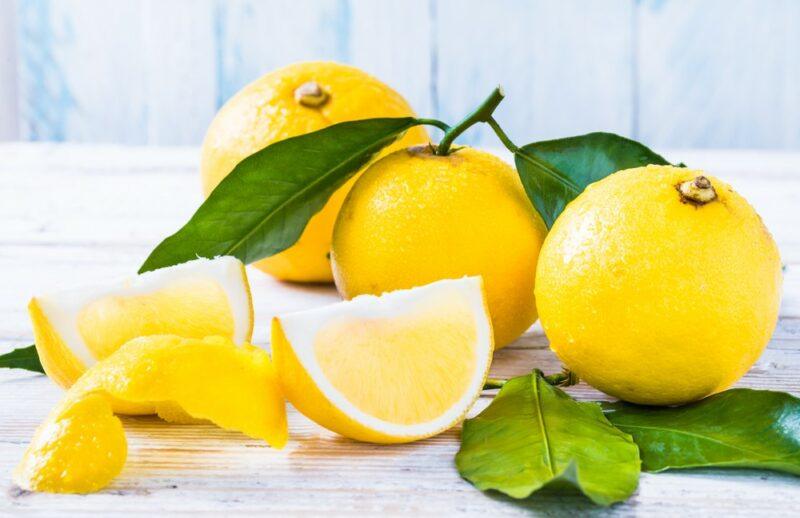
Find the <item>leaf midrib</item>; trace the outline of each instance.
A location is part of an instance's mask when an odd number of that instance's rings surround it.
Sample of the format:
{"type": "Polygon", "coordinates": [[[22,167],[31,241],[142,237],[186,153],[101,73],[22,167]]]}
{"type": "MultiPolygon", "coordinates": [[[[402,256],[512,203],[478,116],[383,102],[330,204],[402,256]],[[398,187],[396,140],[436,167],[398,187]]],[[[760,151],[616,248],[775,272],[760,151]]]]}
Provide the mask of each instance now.
{"type": "Polygon", "coordinates": [[[764,459],[768,459],[773,458],[764,455],[763,453],[725,442],[719,439],[687,431],[649,426],[638,425],[620,424],[611,422],[616,426],[622,428],[629,428],[645,430],[651,430],[666,433],[673,433],[692,437],[721,445],[739,451],[752,454],[764,459]]]}
{"type": "Polygon", "coordinates": [[[544,451],[548,469],[550,470],[550,476],[555,477],[555,469],[552,458],[550,442],[543,417],[541,396],[538,385],[539,381],[539,375],[534,374],[531,375],[532,381],[532,387],[536,402],[536,411],[540,429],[543,439],[544,451]]]}
{"type": "MultiPolygon", "coordinates": [[[[368,150],[369,146],[366,147],[350,155],[347,159],[343,161],[337,166],[331,169],[326,173],[322,175],[292,196],[288,198],[277,207],[271,213],[261,220],[239,240],[228,248],[225,249],[224,255],[230,254],[253,236],[262,226],[268,222],[285,207],[296,200],[300,197],[336,171],[342,168],[343,165],[348,163],[368,150]]],[[[381,138],[387,138],[386,134],[381,138]]]]}
{"type": "Polygon", "coordinates": [[[521,157],[525,160],[544,171],[548,176],[555,180],[563,186],[569,189],[577,196],[581,191],[576,184],[567,178],[561,176],[558,172],[539,160],[535,157],[528,154],[529,151],[519,147],[515,154],[521,157]]]}

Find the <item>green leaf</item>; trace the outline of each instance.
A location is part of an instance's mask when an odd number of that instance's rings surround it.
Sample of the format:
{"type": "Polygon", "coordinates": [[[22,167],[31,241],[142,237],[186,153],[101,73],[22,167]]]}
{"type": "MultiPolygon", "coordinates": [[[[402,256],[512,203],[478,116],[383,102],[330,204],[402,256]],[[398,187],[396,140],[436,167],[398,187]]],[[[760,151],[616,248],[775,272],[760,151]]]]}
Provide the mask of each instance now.
{"type": "Polygon", "coordinates": [[[185,226],[157,246],[140,269],[140,273],[185,262],[200,257],[211,258],[222,255],[232,255],[247,263],[278,253],[296,242],[311,217],[322,208],[333,192],[385,147],[393,142],[407,130],[421,122],[413,118],[381,118],[341,123],[315,132],[277,142],[246,158],[220,183],[185,226]]]}
{"type": "Polygon", "coordinates": [[[515,498],[525,498],[541,488],[569,486],[579,489],[596,504],[607,505],[627,499],[637,487],[640,468],[639,452],[630,436],[613,427],[605,418],[598,404],[576,402],[561,390],[548,384],[538,369],[529,375],[511,379],[503,387],[492,403],[479,415],[464,422],[460,449],[456,456],[456,464],[460,475],[482,490],[497,490],[515,498]]]}
{"type": "Polygon", "coordinates": [[[518,149],[515,153],[515,161],[517,170],[527,194],[549,228],[568,203],[578,196],[588,185],[620,170],[652,164],[669,165],[665,159],[640,143],[611,133],[596,132],[584,135],[529,144],[518,149]]]}
{"type": "Polygon", "coordinates": [[[37,353],[35,345],[16,349],[6,354],[0,355],[0,368],[11,368],[22,369],[41,373],[45,373],[37,353]]]}
{"type": "Polygon", "coordinates": [[[686,406],[670,408],[638,406],[626,403],[607,403],[603,405],[606,417],[618,428],[632,435],[640,449],[644,470],[656,472],[672,469],[707,467],[731,467],[769,469],[800,475],[800,399],[786,393],[762,390],[732,389],[686,406]]]}

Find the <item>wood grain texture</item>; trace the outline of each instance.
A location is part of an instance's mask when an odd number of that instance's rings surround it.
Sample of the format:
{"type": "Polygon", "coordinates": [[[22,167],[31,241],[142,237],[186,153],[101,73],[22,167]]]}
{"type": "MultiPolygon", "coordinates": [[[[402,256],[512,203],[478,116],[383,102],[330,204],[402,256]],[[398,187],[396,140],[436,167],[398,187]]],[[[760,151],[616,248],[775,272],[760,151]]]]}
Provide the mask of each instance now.
{"type": "MultiPolygon", "coordinates": [[[[532,141],[602,130],[630,135],[632,130],[631,91],[632,31],[633,1],[585,2],[577,0],[554,2],[543,1],[523,2],[504,0],[499,2],[444,0],[436,3],[436,46],[437,54],[436,97],[437,115],[453,124],[472,109],[499,83],[505,88],[508,98],[497,111],[497,118],[515,142],[521,145],[532,141]]],[[[463,143],[496,146],[498,142],[489,128],[474,128],[461,139],[463,143]]]]}
{"type": "Polygon", "coordinates": [[[295,61],[314,60],[331,60],[353,64],[389,83],[404,95],[420,113],[428,113],[430,104],[429,90],[430,76],[429,57],[430,23],[427,17],[427,0],[373,2],[366,0],[296,0],[257,2],[237,0],[218,5],[215,13],[219,56],[218,103],[225,101],[243,86],[270,71],[295,61]]]}
{"type": "MultiPolygon", "coordinates": [[[[45,377],[25,372],[0,370],[0,515],[44,516],[208,514],[347,515],[485,515],[710,516],[794,516],[800,496],[799,478],[770,472],[705,470],[642,476],[638,490],[627,503],[600,510],[578,495],[539,494],[522,502],[478,491],[458,476],[452,461],[458,447],[459,427],[431,439],[408,445],[386,447],[352,442],[322,429],[289,408],[291,441],[284,451],[273,451],[260,442],[206,425],[170,426],[150,417],[124,418],[131,452],[122,475],[106,490],[89,496],[48,495],[25,492],[11,485],[10,476],[34,430],[63,393],[45,377]]],[[[24,306],[30,295],[134,272],[154,243],[180,225],[199,201],[196,148],[133,148],[113,146],[6,144],[0,146],[0,326],[0,352],[32,342],[24,306]]],[[[800,171],[800,154],[679,150],[666,153],[728,180],[754,203],[775,235],[787,263],[780,320],[768,348],[739,385],[800,393],[800,229],[796,226],[800,171]]],[[[267,325],[270,315],[331,303],[339,299],[333,287],[282,284],[250,268],[256,315],[255,343],[268,347],[267,325]]],[[[535,367],[551,373],[561,368],[538,324],[516,342],[496,354],[491,375],[505,377],[522,374],[535,367]]],[[[582,383],[568,391],[582,401],[606,397],[582,383]]],[[[492,393],[487,391],[471,411],[474,415],[488,404],[492,393]]]]}
{"type": "Polygon", "coordinates": [[[17,46],[16,41],[17,37],[16,12],[13,0],[0,0],[0,141],[9,140],[16,140],[19,136],[18,126],[19,118],[18,110],[17,59],[17,46]]]}
{"type": "Polygon", "coordinates": [[[271,0],[265,3],[248,0],[237,0],[217,4],[215,13],[219,61],[218,92],[218,106],[244,86],[267,72],[293,62],[318,59],[323,60],[347,61],[349,52],[347,35],[350,18],[349,3],[336,0],[271,0]]]}
{"type": "Polygon", "coordinates": [[[22,106],[22,136],[31,140],[59,140],[70,139],[80,141],[146,143],[146,120],[144,50],[142,45],[143,13],[137,1],[125,0],[111,3],[100,0],[64,0],[57,2],[34,1],[17,3],[20,27],[22,106]]]}
{"type": "Polygon", "coordinates": [[[639,138],[652,146],[797,148],[800,144],[800,55],[800,3],[790,0],[744,0],[733,2],[722,0],[681,2],[645,0],[639,4],[637,64],[639,138]]]}
{"type": "Polygon", "coordinates": [[[217,110],[216,99],[217,58],[214,31],[216,22],[213,0],[146,0],[143,4],[143,40],[145,56],[147,143],[176,145],[195,144],[201,142],[207,128],[217,110]]]}
{"type": "Polygon", "coordinates": [[[430,0],[386,0],[378,2],[371,0],[350,0],[350,17],[348,39],[348,62],[369,72],[388,84],[402,94],[421,117],[432,117],[434,109],[431,94],[433,47],[433,21],[430,15],[430,0]]]}
{"type": "MultiPolygon", "coordinates": [[[[360,66],[398,89],[422,116],[441,116],[449,122],[459,119],[498,83],[505,85],[509,97],[497,114],[515,140],[525,142],[598,130],[615,131],[659,147],[704,147],[800,149],[800,4],[793,0],[688,1],[672,0],[532,0],[407,0],[115,0],[0,0],[0,139],[198,145],[215,110],[244,85],[271,70],[299,60],[330,59],[360,66]]],[[[463,143],[495,145],[496,140],[484,127],[464,134],[463,143]]]]}

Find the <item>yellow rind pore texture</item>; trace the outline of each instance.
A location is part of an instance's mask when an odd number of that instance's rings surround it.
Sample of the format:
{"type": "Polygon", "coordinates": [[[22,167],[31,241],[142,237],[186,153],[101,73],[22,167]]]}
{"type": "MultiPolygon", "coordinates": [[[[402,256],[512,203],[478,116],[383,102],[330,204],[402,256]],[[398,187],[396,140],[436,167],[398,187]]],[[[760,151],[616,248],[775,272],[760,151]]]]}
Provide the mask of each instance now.
{"type": "Polygon", "coordinates": [[[437,156],[424,149],[397,151],[374,164],[364,173],[350,193],[339,215],[334,231],[331,258],[336,285],[342,295],[348,299],[363,294],[379,295],[384,292],[424,285],[437,280],[482,275],[493,326],[495,346],[500,349],[517,338],[537,320],[537,311],[534,296],[535,271],[540,248],[546,234],[544,223],[529,201],[514,169],[494,155],[464,146],[446,157],[437,156]]]}
{"type": "Polygon", "coordinates": [[[676,186],[701,175],[702,171],[666,166],[650,166],[618,172],[594,184],[565,208],[551,230],[540,253],[536,284],[536,296],[542,324],[555,353],[572,370],[591,385],[611,395],[639,404],[670,405],[693,401],[730,387],[752,366],[768,342],[776,324],[781,294],[781,260],[774,240],[752,207],[726,183],[708,175],[719,199],[700,206],[683,202],[676,186]]]}
{"type": "MultiPolygon", "coordinates": [[[[377,79],[354,67],[331,62],[304,62],[294,64],[268,73],[247,86],[235,95],[223,106],[210,125],[202,147],[201,170],[204,192],[207,196],[216,186],[241,160],[275,142],[322,129],[335,123],[378,117],[399,117],[414,116],[413,110],[398,93],[377,79]],[[328,94],[328,101],[318,107],[305,106],[295,100],[295,90],[305,83],[314,81],[328,94]]],[[[323,209],[311,219],[296,244],[283,252],[255,263],[258,268],[282,280],[305,282],[332,282],[328,254],[334,222],[342,202],[356,179],[351,179],[332,196],[323,209]]],[[[414,144],[426,143],[429,137],[426,131],[420,126],[411,129],[397,142],[385,149],[382,154],[414,144]]]]}

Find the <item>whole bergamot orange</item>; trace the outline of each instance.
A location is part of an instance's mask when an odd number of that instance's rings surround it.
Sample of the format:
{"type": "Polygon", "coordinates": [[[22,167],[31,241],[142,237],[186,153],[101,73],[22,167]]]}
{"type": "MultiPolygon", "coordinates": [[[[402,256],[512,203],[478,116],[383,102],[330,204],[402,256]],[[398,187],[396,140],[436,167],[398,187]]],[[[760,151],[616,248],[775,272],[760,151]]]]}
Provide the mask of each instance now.
{"type": "Polygon", "coordinates": [[[727,184],[700,171],[670,166],[648,166],[618,172],[594,184],[568,205],[552,227],[540,254],[536,282],[536,297],[542,324],[555,353],[572,370],[594,387],[630,402],[655,405],[672,405],[690,402],[730,387],[752,366],[770,339],[778,316],[782,277],[779,253],[774,240],[753,208],[727,184]]]}
{"type": "Polygon", "coordinates": [[[503,347],[515,339],[536,321],[537,314],[533,291],[537,259],[546,231],[544,223],[529,201],[514,169],[492,154],[463,146],[446,156],[436,155],[432,146],[421,146],[395,152],[372,165],[356,183],[342,207],[334,231],[331,256],[336,286],[346,299],[362,294],[375,294],[422,285],[441,279],[478,275],[483,278],[497,348],[503,347]]]}
{"type": "MultiPolygon", "coordinates": [[[[206,197],[227,174],[244,158],[277,141],[319,130],[336,123],[378,117],[402,117],[415,115],[410,106],[396,91],[372,76],[354,67],[331,62],[304,62],[294,64],[271,72],[251,83],[235,95],[223,106],[210,125],[202,147],[201,172],[204,192],[206,197]]],[[[334,221],[341,205],[354,180],[350,180],[336,192],[321,211],[311,219],[297,243],[283,252],[254,263],[258,268],[282,280],[305,282],[330,282],[332,278],[328,255],[334,221]]],[[[429,136],[421,126],[410,129],[397,143],[384,150],[384,154],[411,144],[426,142],[429,136]]]]}

